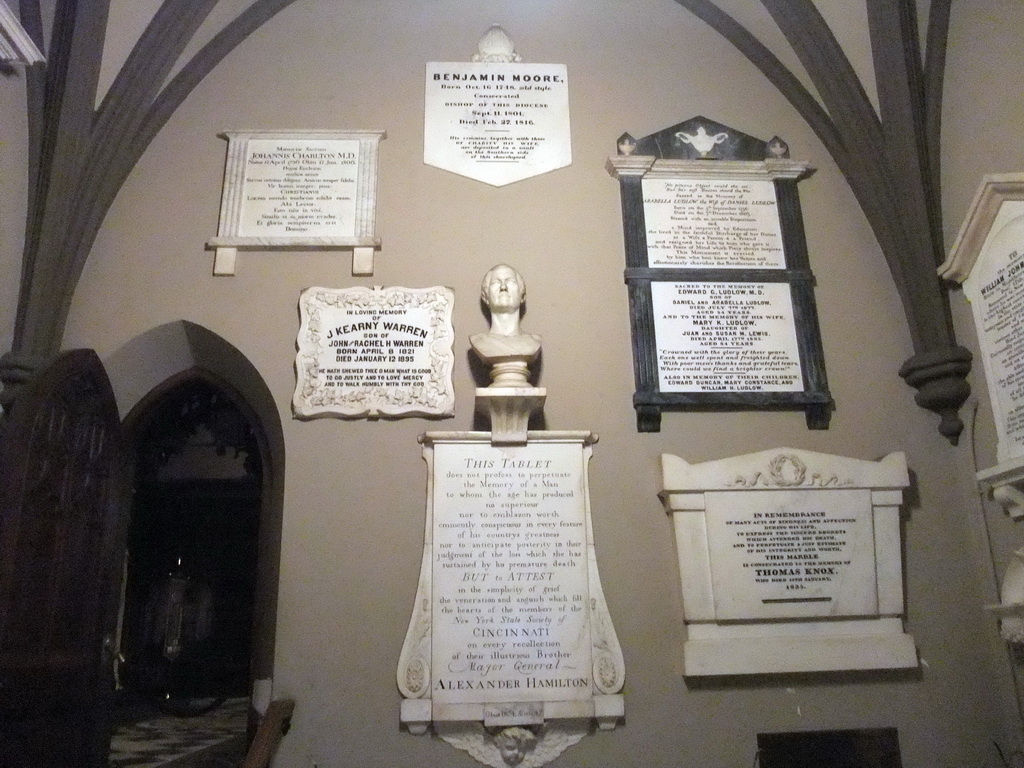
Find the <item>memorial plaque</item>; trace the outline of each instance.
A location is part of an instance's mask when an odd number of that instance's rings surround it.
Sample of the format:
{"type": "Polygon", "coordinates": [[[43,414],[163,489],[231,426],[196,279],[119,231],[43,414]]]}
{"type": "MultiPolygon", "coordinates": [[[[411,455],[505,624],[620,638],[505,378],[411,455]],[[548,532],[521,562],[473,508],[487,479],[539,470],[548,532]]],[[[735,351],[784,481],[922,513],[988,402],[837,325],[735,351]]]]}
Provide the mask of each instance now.
{"type": "Polygon", "coordinates": [[[243,189],[238,226],[238,236],[332,236],[350,237],[355,236],[357,173],[360,142],[354,139],[323,140],[251,139],[246,143],[243,189]]]}
{"type": "Polygon", "coordinates": [[[971,274],[964,282],[964,291],[970,300],[980,344],[999,438],[998,449],[1000,462],[1024,458],[1024,201],[1013,200],[1003,202],[971,274]]]}
{"type": "Polygon", "coordinates": [[[452,291],[444,287],[414,289],[397,287],[332,289],[317,287],[304,290],[299,298],[300,326],[296,364],[297,379],[292,408],[297,417],[340,416],[346,417],[407,416],[450,416],[454,414],[454,392],[450,378],[453,364],[452,291]]]}
{"type": "Polygon", "coordinates": [[[710,559],[716,614],[720,620],[761,618],[767,619],[846,615],[874,615],[878,610],[875,576],[875,557],[870,494],[867,490],[792,491],[755,495],[741,491],[712,494],[707,501],[708,539],[712,546],[710,559]]]}
{"type": "Polygon", "coordinates": [[[564,64],[429,62],[426,66],[424,140],[424,163],[496,186],[500,186],[542,174],[571,164],[571,150],[567,72],[564,64]]]}
{"type": "MultiPolygon", "coordinates": [[[[542,337],[522,331],[520,319],[526,284],[521,272],[501,262],[485,272],[480,293],[490,315],[488,331],[469,336],[472,350],[491,370],[491,387],[477,388],[477,410],[491,416],[491,432],[428,432],[420,437],[428,470],[425,537],[415,604],[399,662],[397,680],[402,696],[401,721],[412,733],[425,734],[432,725],[434,734],[492,768],[523,764],[539,768],[584,737],[593,724],[601,730],[613,730],[623,717],[623,656],[606,605],[597,568],[587,470],[596,436],[587,431],[528,431],[528,415],[542,407],[547,392],[529,386],[529,366],[540,354],[542,337]]],[[[511,43],[497,24],[481,41],[481,54],[511,56],[511,43]]]]}
{"type": "Polygon", "coordinates": [[[547,444],[516,448],[499,448],[488,445],[442,444],[435,446],[433,602],[434,627],[432,699],[437,703],[558,701],[591,697],[591,644],[587,606],[589,600],[587,543],[581,454],[577,445],[547,444]]]}
{"type": "Polygon", "coordinates": [[[673,520],[687,629],[684,664],[686,674],[698,676],[917,667],[914,640],[903,630],[903,570],[899,505],[909,481],[904,455],[894,452],[877,463],[788,448],[779,449],[691,465],[675,455],[662,455],[663,501],[673,520]]]}
{"type": "Polygon", "coordinates": [[[790,287],[784,283],[654,282],[651,287],[657,346],[657,363],[660,392],[798,392],[803,390],[803,380],[790,287]]]}
{"type": "Polygon", "coordinates": [[[781,269],[786,267],[774,184],[768,180],[744,180],[644,178],[642,183],[648,257],[651,267],[664,267],[741,269],[746,268],[781,269]]]}
{"type": "Polygon", "coordinates": [[[807,165],[788,159],[788,148],[777,137],[766,143],[700,116],[635,141],[627,133],[618,139],[619,155],[608,160],[608,171],[620,181],[636,381],[635,405],[638,431],[659,431],[662,410],[803,409],[809,429],[827,429],[833,404],[829,392],[796,182],[811,173],[807,165]]]}
{"type": "Polygon", "coordinates": [[[942,278],[962,284],[964,293],[971,305],[997,437],[997,464],[977,472],[980,490],[997,501],[1014,520],[1024,519],[1024,356],[1024,185],[1024,173],[987,174],[979,186],[948,257],[938,270],[942,278]]]}
{"type": "Polygon", "coordinates": [[[229,142],[218,236],[207,243],[218,252],[215,274],[233,274],[237,249],[314,248],[353,248],[355,274],[372,274],[372,251],[381,244],[375,233],[377,150],[384,131],[346,131],[250,132],[221,133],[229,142]]]}
{"type": "Polygon", "coordinates": [[[403,696],[401,720],[413,733],[425,733],[431,724],[436,734],[490,766],[513,764],[509,750],[517,742],[543,765],[584,736],[592,722],[602,729],[613,729],[623,716],[624,661],[601,588],[592,530],[587,469],[596,437],[588,432],[531,431],[527,442],[511,445],[493,441],[491,432],[427,432],[421,439],[429,473],[425,539],[417,596],[398,667],[397,682],[403,696]]]}

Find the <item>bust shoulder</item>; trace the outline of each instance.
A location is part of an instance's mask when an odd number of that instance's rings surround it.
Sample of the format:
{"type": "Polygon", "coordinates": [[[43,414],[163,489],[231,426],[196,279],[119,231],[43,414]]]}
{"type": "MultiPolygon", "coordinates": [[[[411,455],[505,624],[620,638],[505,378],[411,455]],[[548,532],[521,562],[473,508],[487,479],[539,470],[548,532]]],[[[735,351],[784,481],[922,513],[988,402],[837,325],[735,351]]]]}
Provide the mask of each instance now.
{"type": "Polygon", "coordinates": [[[536,357],[541,347],[541,337],[531,334],[505,335],[488,332],[475,334],[470,337],[470,343],[475,352],[486,362],[494,362],[503,359],[518,358],[528,362],[536,357]]]}

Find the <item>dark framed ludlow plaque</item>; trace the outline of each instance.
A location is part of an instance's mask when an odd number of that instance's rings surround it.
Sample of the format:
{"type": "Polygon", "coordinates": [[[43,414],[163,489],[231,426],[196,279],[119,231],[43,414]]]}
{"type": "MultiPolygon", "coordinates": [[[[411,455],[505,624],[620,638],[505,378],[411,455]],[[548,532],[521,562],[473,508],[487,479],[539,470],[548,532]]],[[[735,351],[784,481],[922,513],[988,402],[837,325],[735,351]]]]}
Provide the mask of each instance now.
{"type": "Polygon", "coordinates": [[[834,405],[828,386],[797,184],[813,172],[806,163],[790,160],[787,145],[777,137],[765,142],[703,117],[696,117],[638,140],[625,133],[618,141],[618,155],[609,159],[607,169],[620,183],[636,389],[634,399],[639,432],[660,432],[662,410],[803,410],[810,429],[827,429],[834,405]]]}

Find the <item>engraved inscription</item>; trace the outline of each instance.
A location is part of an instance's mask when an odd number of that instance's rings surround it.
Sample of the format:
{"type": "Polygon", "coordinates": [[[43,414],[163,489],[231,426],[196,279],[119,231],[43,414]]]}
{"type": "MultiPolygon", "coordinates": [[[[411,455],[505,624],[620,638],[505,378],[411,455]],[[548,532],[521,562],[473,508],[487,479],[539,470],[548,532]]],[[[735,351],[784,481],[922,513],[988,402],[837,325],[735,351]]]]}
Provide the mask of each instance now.
{"type": "Polygon", "coordinates": [[[784,268],[785,264],[774,184],[770,181],[671,179],[646,178],[642,182],[649,265],[653,267],[694,268],[784,268]]]}
{"type": "Polygon", "coordinates": [[[588,620],[587,543],[582,468],[578,446],[547,444],[509,449],[483,445],[452,444],[435,446],[433,590],[434,636],[432,698],[444,702],[530,702],[587,698],[592,695],[590,635],[588,620]]]}
{"type": "Polygon", "coordinates": [[[238,235],[259,237],[270,236],[351,236],[355,235],[357,164],[360,144],[358,140],[274,139],[250,139],[246,150],[243,193],[238,228],[238,235]]]}
{"type": "Polygon", "coordinates": [[[803,382],[790,288],[784,283],[655,282],[651,286],[656,335],[659,385],[662,392],[782,392],[803,390],[803,382]]]}

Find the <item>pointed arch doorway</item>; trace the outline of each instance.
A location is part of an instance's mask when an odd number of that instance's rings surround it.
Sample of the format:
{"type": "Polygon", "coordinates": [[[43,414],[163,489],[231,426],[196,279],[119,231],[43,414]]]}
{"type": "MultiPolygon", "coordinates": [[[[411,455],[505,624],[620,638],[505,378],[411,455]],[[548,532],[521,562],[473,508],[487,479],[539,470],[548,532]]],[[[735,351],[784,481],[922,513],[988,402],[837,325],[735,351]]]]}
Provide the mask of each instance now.
{"type": "Polygon", "coordinates": [[[129,529],[122,637],[126,684],[171,714],[201,714],[226,699],[249,696],[263,471],[266,438],[256,417],[231,387],[204,370],[192,369],[167,381],[136,407],[129,432],[134,460],[133,497],[129,529]]]}
{"type": "Polygon", "coordinates": [[[182,692],[181,699],[252,695],[250,713],[263,710],[271,696],[284,472],[284,444],[279,415],[269,390],[254,366],[233,346],[205,328],[183,320],[158,327],[132,340],[106,361],[121,406],[135,402],[124,421],[127,448],[132,461],[134,497],[130,527],[122,641],[129,667],[148,652],[152,663],[131,683],[182,692]],[[165,633],[176,604],[179,611],[176,638],[165,633]],[[197,676],[209,683],[206,690],[191,684],[197,676]]]}

